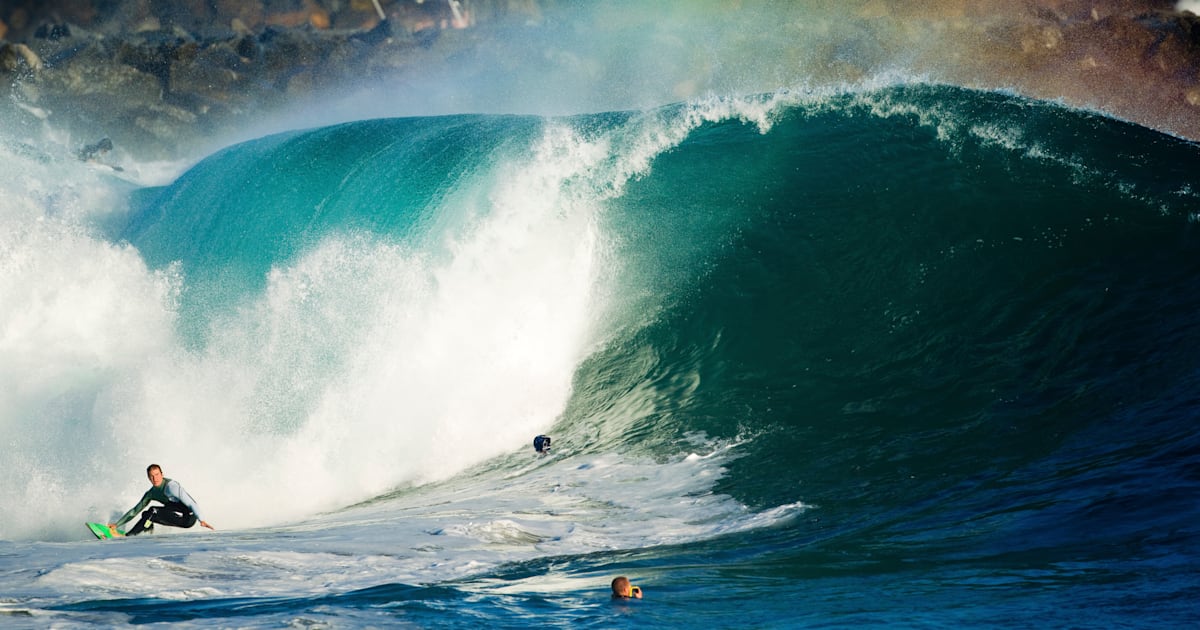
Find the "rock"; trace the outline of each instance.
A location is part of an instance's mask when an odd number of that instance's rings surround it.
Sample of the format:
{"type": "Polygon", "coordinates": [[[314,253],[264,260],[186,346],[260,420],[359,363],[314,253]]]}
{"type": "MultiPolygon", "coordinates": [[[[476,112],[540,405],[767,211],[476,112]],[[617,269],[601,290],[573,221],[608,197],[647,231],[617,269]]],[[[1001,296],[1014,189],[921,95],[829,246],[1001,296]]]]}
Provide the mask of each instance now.
{"type": "Polygon", "coordinates": [[[323,10],[314,10],[309,15],[308,23],[315,28],[323,30],[329,29],[331,25],[330,17],[328,13],[323,10]]]}
{"type": "Polygon", "coordinates": [[[113,61],[131,67],[156,78],[164,92],[169,88],[172,62],[176,59],[178,51],[186,44],[195,42],[184,33],[160,30],[137,33],[138,37],[119,42],[113,61]]]}
{"type": "Polygon", "coordinates": [[[0,68],[11,73],[23,73],[34,74],[43,70],[44,65],[40,57],[31,49],[27,45],[19,43],[14,44],[0,43],[0,68]]]}
{"type": "Polygon", "coordinates": [[[1061,30],[1052,25],[1029,27],[1020,36],[1020,47],[1023,53],[1028,56],[1044,57],[1050,54],[1062,44],[1064,38],[1061,30]]]}
{"type": "Polygon", "coordinates": [[[149,110],[162,100],[163,90],[160,78],[129,65],[111,63],[112,54],[101,43],[91,43],[51,72],[41,73],[39,81],[44,100],[51,104],[52,109],[71,112],[76,117],[94,124],[114,125],[127,118],[125,111],[149,110]]]}
{"type": "Polygon", "coordinates": [[[1196,86],[1186,91],[1184,95],[1185,102],[1192,107],[1196,108],[1200,108],[1200,86],[1196,86]]]}
{"type": "Polygon", "coordinates": [[[29,13],[23,8],[18,7],[12,10],[7,19],[11,29],[18,32],[23,30],[28,26],[29,20],[29,13]]]}
{"type": "Polygon", "coordinates": [[[230,29],[236,34],[240,36],[251,36],[255,33],[240,18],[234,18],[230,24],[230,29]]]}
{"type": "Polygon", "coordinates": [[[63,38],[72,36],[68,24],[44,24],[34,33],[34,37],[41,39],[48,39],[52,41],[57,41],[63,38]]]}
{"type": "Polygon", "coordinates": [[[215,42],[203,46],[196,43],[189,43],[179,48],[170,63],[167,85],[168,91],[173,94],[190,94],[203,95],[207,100],[228,101],[235,97],[236,92],[245,86],[240,85],[241,72],[245,63],[235,47],[238,40],[230,40],[215,42]]]}
{"type": "Polygon", "coordinates": [[[230,20],[239,22],[246,30],[259,28],[264,24],[265,10],[262,2],[249,0],[216,0],[215,5],[217,14],[230,20]]]}

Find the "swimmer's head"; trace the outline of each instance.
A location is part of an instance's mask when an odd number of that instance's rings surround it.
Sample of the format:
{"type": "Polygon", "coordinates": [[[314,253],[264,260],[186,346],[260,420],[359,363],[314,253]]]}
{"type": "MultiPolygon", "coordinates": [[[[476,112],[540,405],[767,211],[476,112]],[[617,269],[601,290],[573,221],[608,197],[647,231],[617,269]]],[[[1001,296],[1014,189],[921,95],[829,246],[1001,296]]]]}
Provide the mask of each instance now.
{"type": "Polygon", "coordinates": [[[614,578],[611,584],[613,598],[621,598],[625,599],[632,598],[642,599],[642,593],[640,587],[631,584],[626,576],[619,576],[614,578]]]}

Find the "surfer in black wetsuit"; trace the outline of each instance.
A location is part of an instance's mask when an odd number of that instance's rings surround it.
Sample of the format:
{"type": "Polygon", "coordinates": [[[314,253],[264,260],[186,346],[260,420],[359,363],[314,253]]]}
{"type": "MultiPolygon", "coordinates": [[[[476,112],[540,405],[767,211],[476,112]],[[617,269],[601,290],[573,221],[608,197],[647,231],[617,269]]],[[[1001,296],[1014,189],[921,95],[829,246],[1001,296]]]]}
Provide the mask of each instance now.
{"type": "Polygon", "coordinates": [[[119,536],[117,528],[130,520],[154,500],[164,505],[151,507],[141,514],[141,519],[124,535],[131,536],[153,530],[153,523],[185,528],[190,528],[197,522],[208,529],[215,529],[202,518],[194,500],[178,482],[164,477],[160,466],[152,463],[147,469],[147,475],[153,486],[143,496],[138,504],[125,513],[115,524],[109,524],[110,531],[119,536]]]}

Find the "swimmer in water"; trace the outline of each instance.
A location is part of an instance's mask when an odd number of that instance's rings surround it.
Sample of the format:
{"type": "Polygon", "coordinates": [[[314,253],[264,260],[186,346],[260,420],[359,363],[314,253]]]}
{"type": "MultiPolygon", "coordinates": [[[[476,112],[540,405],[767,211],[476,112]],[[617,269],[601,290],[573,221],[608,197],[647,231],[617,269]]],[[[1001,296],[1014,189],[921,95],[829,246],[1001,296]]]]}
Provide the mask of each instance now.
{"type": "Polygon", "coordinates": [[[631,584],[627,577],[623,576],[619,576],[614,578],[611,584],[613,599],[630,599],[634,598],[639,599],[643,598],[641,588],[631,584]]]}

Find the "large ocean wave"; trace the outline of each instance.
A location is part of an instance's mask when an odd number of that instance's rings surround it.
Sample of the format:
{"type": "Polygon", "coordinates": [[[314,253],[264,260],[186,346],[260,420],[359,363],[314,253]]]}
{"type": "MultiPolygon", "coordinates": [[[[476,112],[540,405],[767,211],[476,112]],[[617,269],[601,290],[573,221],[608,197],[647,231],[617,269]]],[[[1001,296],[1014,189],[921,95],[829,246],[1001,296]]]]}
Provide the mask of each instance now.
{"type": "MultiPolygon", "coordinates": [[[[823,579],[952,567],[982,584],[1005,572],[1028,587],[1050,570],[1070,585],[1096,586],[1093,570],[1129,581],[1145,562],[1184,552],[1194,535],[1197,433],[1193,423],[1198,370],[1196,145],[1086,112],[1007,95],[921,83],[701,100],[644,111],[566,117],[462,116],[369,120],[276,135],[228,147],[159,186],[27,152],[6,146],[14,167],[0,221],[0,433],[5,447],[0,539],[63,542],[85,538],[80,521],[112,519],[142,492],[141,471],[153,460],[184,482],[231,541],[188,550],[199,573],[232,571],[201,598],[295,596],[294,611],[331,604],[288,589],[287,571],[320,577],[336,591],[471,578],[471,589],[495,592],[494,579],[554,592],[593,578],[597,552],[619,552],[670,589],[672,569],[707,553],[754,574],[823,579]],[[566,558],[565,583],[548,585],[537,579],[544,556],[566,558]],[[535,458],[528,442],[543,431],[555,437],[552,458],[535,458]],[[369,568],[350,572],[335,554],[348,553],[369,568]]],[[[132,612],[122,604],[95,604],[72,586],[101,563],[79,544],[57,561],[38,543],[22,543],[51,565],[48,601],[71,610],[132,612]]],[[[162,569],[128,566],[140,578],[106,598],[148,596],[162,569]]],[[[1172,582],[1138,585],[1178,610],[1182,575],[1163,565],[1172,582]]],[[[741,581],[770,624],[788,612],[741,581]]],[[[204,578],[179,577],[168,590],[188,600],[204,578]]],[[[183,620],[213,612],[186,607],[173,609],[183,620]]]]}

